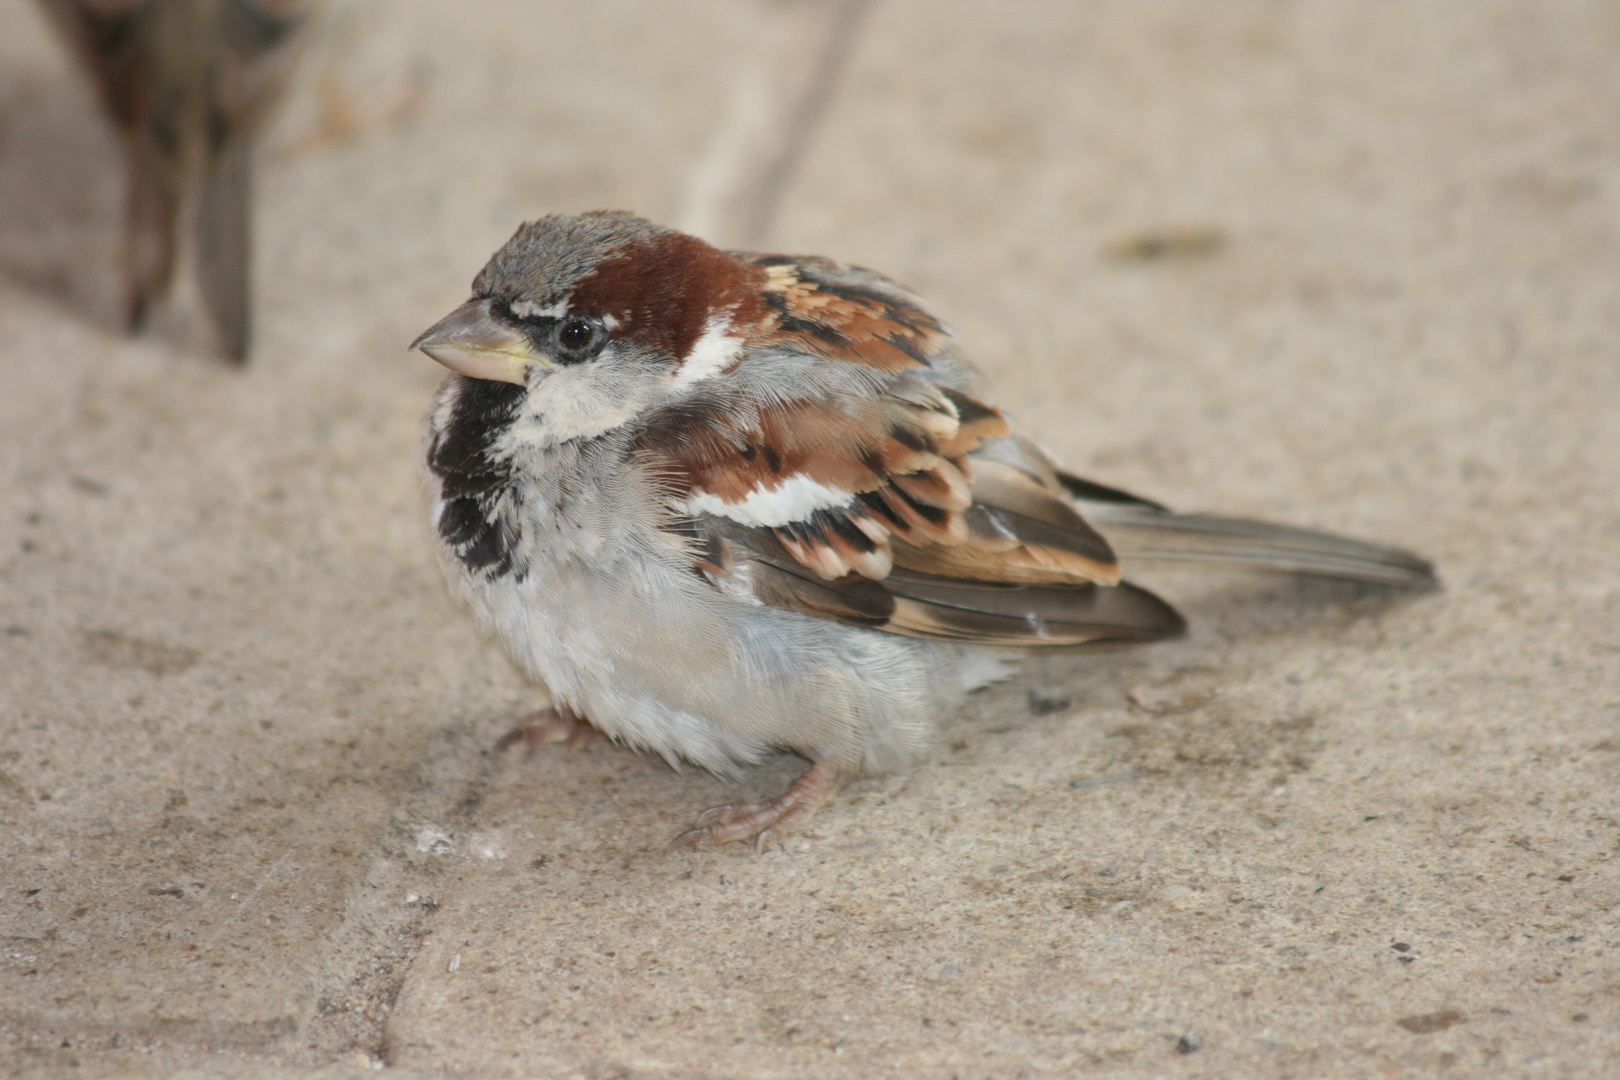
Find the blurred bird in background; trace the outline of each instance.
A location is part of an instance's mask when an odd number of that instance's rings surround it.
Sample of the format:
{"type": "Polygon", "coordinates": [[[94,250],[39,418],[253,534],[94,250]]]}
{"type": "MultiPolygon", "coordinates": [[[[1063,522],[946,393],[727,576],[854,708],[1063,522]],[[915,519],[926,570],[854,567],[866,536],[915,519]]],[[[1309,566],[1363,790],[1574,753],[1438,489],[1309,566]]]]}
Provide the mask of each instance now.
{"type": "Polygon", "coordinates": [[[250,348],[251,176],[252,140],[286,87],[305,38],[315,0],[41,0],[88,67],[124,144],[127,172],[123,250],[126,324],[139,330],[173,284],[184,236],[190,235],[199,296],[213,335],[226,356],[243,363],[250,348]]]}

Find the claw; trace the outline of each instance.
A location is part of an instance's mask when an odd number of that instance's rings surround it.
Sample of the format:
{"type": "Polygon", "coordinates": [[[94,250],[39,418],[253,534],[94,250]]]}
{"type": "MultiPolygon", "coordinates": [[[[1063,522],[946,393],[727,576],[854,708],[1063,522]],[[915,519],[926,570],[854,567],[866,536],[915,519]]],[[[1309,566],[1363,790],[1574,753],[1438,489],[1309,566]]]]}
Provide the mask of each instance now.
{"type": "Polygon", "coordinates": [[[675,851],[685,848],[696,848],[708,839],[708,830],[703,828],[695,828],[679,834],[671,840],[664,850],[666,856],[675,851]]]}
{"type": "Polygon", "coordinates": [[[771,803],[750,803],[748,804],[723,804],[709,808],[698,816],[694,824],[700,829],[714,824],[728,824],[747,814],[768,809],[771,803]]]}

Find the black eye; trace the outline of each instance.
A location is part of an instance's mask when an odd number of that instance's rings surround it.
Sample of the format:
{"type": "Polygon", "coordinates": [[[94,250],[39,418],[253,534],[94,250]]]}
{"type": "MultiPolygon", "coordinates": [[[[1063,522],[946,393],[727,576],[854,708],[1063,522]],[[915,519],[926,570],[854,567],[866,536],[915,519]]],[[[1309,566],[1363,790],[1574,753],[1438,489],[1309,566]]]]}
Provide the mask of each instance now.
{"type": "Polygon", "coordinates": [[[558,340],[562,347],[573,352],[579,352],[589,347],[596,337],[595,326],[581,319],[570,319],[562,323],[558,331],[558,340]]]}

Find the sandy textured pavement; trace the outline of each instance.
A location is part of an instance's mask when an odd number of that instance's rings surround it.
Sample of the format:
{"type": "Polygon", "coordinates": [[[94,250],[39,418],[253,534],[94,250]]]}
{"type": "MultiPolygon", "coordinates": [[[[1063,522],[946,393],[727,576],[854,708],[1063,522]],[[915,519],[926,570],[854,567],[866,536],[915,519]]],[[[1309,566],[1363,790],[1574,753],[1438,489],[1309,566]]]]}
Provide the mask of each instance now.
{"type": "MultiPolygon", "coordinates": [[[[134,341],[115,332],[118,153],[84,85],[29,0],[0,1],[0,1076],[297,1076],[774,1077],[1620,1076],[1620,9],[1607,0],[1264,0],[992,4],[882,0],[830,14],[801,0],[563,4],[354,0],[332,11],[260,156],[257,351],[247,371],[230,370],[190,345],[184,310],[134,341]],[[1406,544],[1437,560],[1446,590],[1407,599],[1284,580],[1146,578],[1185,603],[1191,637],[1145,650],[1043,657],[948,721],[934,765],[851,785],[800,834],[757,857],[743,846],[664,857],[669,836],[734,788],[609,745],[497,756],[495,739],[543,699],[449,600],[428,544],[417,476],[418,418],[441,372],[404,344],[458,301],[484,258],[527,216],[606,206],[883,268],[936,301],[1020,424],[1081,471],[1181,506],[1263,516],[1406,544]]],[[[772,793],[800,766],[787,759],[748,780],[745,793],[772,793]]]]}

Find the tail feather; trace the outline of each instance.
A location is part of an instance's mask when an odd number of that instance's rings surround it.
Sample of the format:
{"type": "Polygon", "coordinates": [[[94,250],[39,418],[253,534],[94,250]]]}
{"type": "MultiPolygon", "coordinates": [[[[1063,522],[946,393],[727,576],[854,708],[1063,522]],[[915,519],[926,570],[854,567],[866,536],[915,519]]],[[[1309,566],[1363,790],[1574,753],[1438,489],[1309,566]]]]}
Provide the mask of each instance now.
{"type": "Polygon", "coordinates": [[[1322,532],[1243,519],[1200,514],[1180,514],[1122,492],[1060,473],[1058,478],[1088,520],[1102,532],[1126,565],[1145,560],[1215,562],[1273,571],[1290,572],[1416,590],[1438,589],[1439,580],[1430,561],[1404,549],[1365,542],[1322,532]]]}

